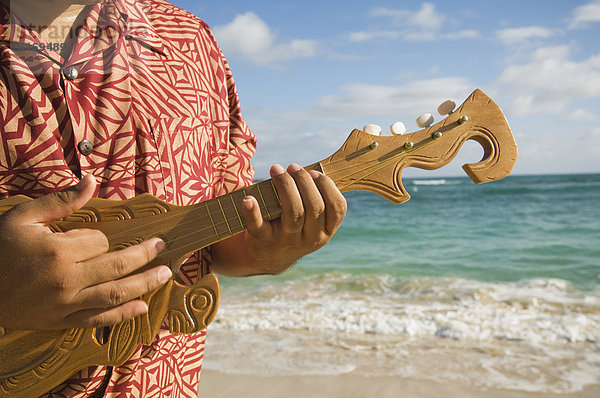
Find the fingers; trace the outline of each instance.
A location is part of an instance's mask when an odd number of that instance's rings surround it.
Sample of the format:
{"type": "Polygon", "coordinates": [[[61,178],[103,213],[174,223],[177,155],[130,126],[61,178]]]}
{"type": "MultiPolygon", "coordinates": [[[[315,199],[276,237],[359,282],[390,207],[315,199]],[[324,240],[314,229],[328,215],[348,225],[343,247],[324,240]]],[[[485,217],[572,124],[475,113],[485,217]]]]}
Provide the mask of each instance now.
{"type": "Polygon", "coordinates": [[[339,228],[345,216],[347,209],[347,204],[346,200],[332,180],[328,177],[315,171],[309,171],[320,193],[325,204],[325,217],[324,230],[327,235],[331,236],[335,234],[339,228]]]}
{"type": "Polygon", "coordinates": [[[124,277],[136,271],[144,266],[154,259],[163,249],[165,245],[163,241],[157,238],[151,238],[139,244],[129,247],[125,249],[105,254],[101,256],[91,258],[90,260],[77,263],[79,267],[78,271],[81,277],[82,285],[87,286],[92,286],[119,279],[124,277]]]}
{"type": "MultiPolygon", "coordinates": [[[[151,291],[156,289],[166,283],[172,275],[170,269],[165,266],[159,266],[141,273],[114,280],[84,289],[77,294],[72,301],[75,307],[82,310],[101,309],[116,307],[135,299],[151,291]]],[[[115,314],[129,313],[131,308],[126,306],[123,310],[115,312],[115,314]]]]}
{"type": "Polygon", "coordinates": [[[282,208],[281,224],[282,232],[289,235],[300,234],[304,225],[304,208],[300,194],[294,178],[279,165],[272,165],[270,172],[271,176],[279,197],[282,208]]]}
{"type": "Polygon", "coordinates": [[[308,237],[312,237],[317,238],[324,229],[325,219],[325,203],[321,194],[311,174],[296,164],[293,164],[288,167],[288,171],[296,183],[304,208],[304,219],[303,234],[308,237]]]}
{"type": "Polygon", "coordinates": [[[105,234],[98,230],[88,229],[74,229],[61,234],[53,234],[48,238],[55,241],[62,246],[64,251],[70,255],[70,259],[74,262],[83,262],[101,255],[105,253],[109,250],[109,241],[105,234]]]}
{"type": "Polygon", "coordinates": [[[270,228],[268,224],[263,220],[260,209],[258,203],[255,198],[251,196],[248,196],[243,199],[242,204],[242,215],[244,219],[247,229],[250,234],[254,236],[259,236],[269,232],[270,228]]]}
{"type": "Polygon", "coordinates": [[[45,224],[67,216],[84,206],[92,197],[96,186],[96,182],[93,176],[88,174],[80,180],[79,184],[65,190],[46,195],[31,201],[25,202],[14,207],[17,216],[21,222],[28,223],[40,223],[45,224]]]}
{"type": "Polygon", "coordinates": [[[288,166],[287,172],[280,166],[274,165],[271,170],[273,181],[278,192],[283,210],[282,218],[282,228],[284,232],[293,233],[301,231],[305,239],[312,240],[316,242],[324,239],[328,240],[338,229],[345,215],[347,208],[346,200],[329,177],[315,171],[308,171],[295,164],[288,166]]]}
{"type": "Polygon", "coordinates": [[[141,273],[131,274],[152,261],[165,246],[163,241],[157,238],[153,238],[139,244],[120,251],[108,253],[96,258],[78,264],[83,286],[87,286],[76,294],[71,301],[70,308],[76,310],[65,319],[66,322],[78,325],[86,325],[92,327],[111,325],[140,315],[148,311],[147,306],[143,301],[135,299],[158,288],[163,285],[171,278],[172,274],[169,268],[165,266],[156,267],[141,273]]]}
{"type": "Polygon", "coordinates": [[[64,319],[64,327],[82,327],[86,328],[109,326],[120,323],[144,314],[148,312],[148,306],[143,300],[133,300],[117,307],[105,308],[98,308],[82,310],[71,314],[64,319]]]}

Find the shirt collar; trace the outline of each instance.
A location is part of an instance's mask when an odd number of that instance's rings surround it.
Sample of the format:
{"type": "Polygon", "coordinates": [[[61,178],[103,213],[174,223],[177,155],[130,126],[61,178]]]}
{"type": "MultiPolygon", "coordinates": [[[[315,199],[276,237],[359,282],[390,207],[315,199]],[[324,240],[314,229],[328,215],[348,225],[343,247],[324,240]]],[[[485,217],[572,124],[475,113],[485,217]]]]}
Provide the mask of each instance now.
{"type": "MultiPolygon", "coordinates": [[[[148,18],[147,13],[152,8],[146,1],[126,0],[105,0],[94,8],[85,22],[85,29],[90,32],[95,32],[99,29],[104,29],[108,28],[125,35],[129,38],[138,41],[164,55],[167,51],[166,44],[158,34],[148,18]]],[[[10,11],[0,2],[0,41],[28,43],[39,43],[39,36],[14,14],[10,11]]]]}
{"type": "Polygon", "coordinates": [[[24,23],[18,16],[13,13],[2,3],[0,3],[0,41],[11,42],[19,42],[23,43],[39,41],[36,32],[24,23]]]}
{"type": "Polygon", "coordinates": [[[151,6],[146,1],[126,0],[113,0],[116,7],[126,21],[127,30],[126,33],[129,38],[136,40],[155,50],[164,55],[167,51],[165,43],[156,31],[148,17],[149,11],[151,11],[151,6]]]}

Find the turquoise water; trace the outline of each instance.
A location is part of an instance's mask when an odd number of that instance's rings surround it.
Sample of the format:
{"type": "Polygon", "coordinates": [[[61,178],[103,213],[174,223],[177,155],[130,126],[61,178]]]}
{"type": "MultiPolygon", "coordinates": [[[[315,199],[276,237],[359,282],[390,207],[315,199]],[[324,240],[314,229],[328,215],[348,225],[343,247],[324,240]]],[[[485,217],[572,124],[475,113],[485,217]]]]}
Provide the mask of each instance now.
{"type": "Polygon", "coordinates": [[[366,192],[352,192],[348,194],[349,212],[342,229],[329,246],[302,261],[301,267],[314,272],[326,272],[332,269],[355,273],[388,273],[398,277],[421,276],[453,276],[490,282],[516,281],[534,278],[557,278],[565,280],[582,289],[594,289],[600,282],[600,175],[567,175],[563,176],[524,176],[510,177],[494,183],[475,185],[467,178],[451,178],[439,180],[407,180],[404,185],[413,198],[403,205],[395,205],[366,192]]]}
{"type": "Polygon", "coordinates": [[[345,194],[349,208],[341,229],[327,246],[301,260],[295,268],[280,276],[260,278],[256,281],[225,279],[223,284],[249,287],[263,282],[270,284],[313,274],[323,274],[335,271],[353,274],[387,274],[399,278],[449,276],[488,282],[511,282],[540,278],[555,278],[570,282],[575,289],[594,290],[600,285],[600,175],[526,176],[512,176],[493,183],[475,185],[467,178],[421,179],[408,179],[403,182],[412,199],[398,206],[368,192],[349,192],[345,194]]]}
{"type": "Polygon", "coordinates": [[[220,371],[253,374],[326,374],[355,373],[457,381],[485,388],[504,388],[542,392],[578,392],[586,385],[600,382],[600,175],[563,175],[555,176],[512,176],[496,182],[476,186],[467,178],[405,179],[404,184],[412,199],[398,206],[367,192],[347,192],[349,211],[340,231],[325,248],[302,259],[294,268],[276,277],[222,278],[222,305],[209,333],[205,366],[220,371]]]}

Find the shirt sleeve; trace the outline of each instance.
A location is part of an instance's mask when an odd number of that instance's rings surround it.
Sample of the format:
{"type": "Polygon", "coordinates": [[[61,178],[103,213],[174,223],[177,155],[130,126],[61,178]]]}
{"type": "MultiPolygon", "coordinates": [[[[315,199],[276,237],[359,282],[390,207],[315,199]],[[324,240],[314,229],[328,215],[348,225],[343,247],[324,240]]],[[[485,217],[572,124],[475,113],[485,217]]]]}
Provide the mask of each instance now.
{"type": "Polygon", "coordinates": [[[251,159],[256,149],[257,139],[244,120],[241,114],[241,110],[239,98],[237,90],[230,67],[224,55],[220,49],[212,32],[208,26],[204,24],[206,30],[216,49],[219,53],[225,75],[224,78],[225,82],[226,98],[228,105],[229,118],[228,141],[227,155],[223,164],[224,168],[220,182],[215,188],[215,195],[219,196],[248,186],[253,183],[254,174],[254,170],[251,164],[251,159]]]}
{"type": "Polygon", "coordinates": [[[248,126],[242,117],[239,100],[236,87],[229,67],[226,60],[224,60],[226,67],[230,122],[229,139],[229,155],[227,161],[227,170],[223,184],[223,193],[230,192],[247,186],[252,183],[254,176],[254,170],[250,161],[256,149],[257,139],[248,126]]]}

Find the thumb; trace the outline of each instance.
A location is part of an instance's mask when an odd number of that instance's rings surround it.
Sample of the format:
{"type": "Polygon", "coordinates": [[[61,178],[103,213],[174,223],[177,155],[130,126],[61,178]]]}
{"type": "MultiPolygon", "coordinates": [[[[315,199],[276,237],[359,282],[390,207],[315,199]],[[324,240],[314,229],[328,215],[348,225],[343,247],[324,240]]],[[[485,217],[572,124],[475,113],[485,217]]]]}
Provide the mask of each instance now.
{"type": "Polygon", "coordinates": [[[92,174],[88,174],[81,179],[76,185],[61,191],[55,192],[18,205],[20,208],[20,217],[22,221],[36,223],[47,223],[58,220],[71,214],[85,205],[93,196],[95,190],[96,182],[92,174]]]}

